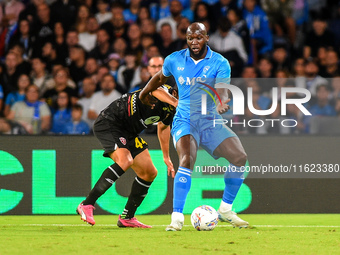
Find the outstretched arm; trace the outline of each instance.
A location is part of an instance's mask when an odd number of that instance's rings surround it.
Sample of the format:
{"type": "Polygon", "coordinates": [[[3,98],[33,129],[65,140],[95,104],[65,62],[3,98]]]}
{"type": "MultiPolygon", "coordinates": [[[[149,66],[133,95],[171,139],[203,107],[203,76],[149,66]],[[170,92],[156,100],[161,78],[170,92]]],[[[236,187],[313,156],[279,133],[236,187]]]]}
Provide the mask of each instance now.
{"type": "Polygon", "coordinates": [[[159,72],[154,75],[143,89],[140,94],[139,97],[142,103],[143,103],[152,107],[154,107],[156,102],[154,98],[150,95],[150,92],[154,91],[159,87],[164,84],[167,80],[167,77],[163,75],[162,70],[159,71],[159,72]]]}
{"type": "Polygon", "coordinates": [[[170,158],[169,151],[170,131],[170,126],[165,125],[161,122],[159,122],[157,128],[158,139],[159,139],[161,149],[163,153],[163,159],[165,163],[167,166],[168,172],[169,177],[171,175],[173,179],[175,175],[173,164],[170,158]]]}
{"type": "Polygon", "coordinates": [[[178,101],[175,97],[169,94],[166,90],[161,87],[160,87],[155,90],[151,92],[152,96],[156,97],[159,100],[166,103],[171,105],[175,107],[177,107],[178,101]]]}

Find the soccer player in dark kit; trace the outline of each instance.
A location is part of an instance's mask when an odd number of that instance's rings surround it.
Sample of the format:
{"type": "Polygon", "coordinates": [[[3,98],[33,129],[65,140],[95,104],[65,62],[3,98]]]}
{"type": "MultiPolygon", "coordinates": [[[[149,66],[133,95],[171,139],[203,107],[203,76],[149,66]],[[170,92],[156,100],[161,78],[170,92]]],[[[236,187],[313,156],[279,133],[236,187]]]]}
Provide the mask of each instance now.
{"type": "Polygon", "coordinates": [[[102,172],[103,173],[85,200],[79,204],[77,211],[82,220],[92,225],[96,224],[93,215],[94,205],[97,199],[105,193],[112,185],[121,176],[131,167],[137,175],[132,185],[131,192],[123,212],[119,217],[117,224],[120,227],[145,228],[151,228],[151,226],[139,222],[134,216],[137,209],[145,198],[149,188],[157,174],[157,170],[152,162],[148,149],[148,145],[139,135],[143,130],[157,122],[158,122],[158,136],[163,154],[164,161],[168,169],[168,175],[174,176],[175,174],[172,162],[169,156],[170,125],[172,122],[177,104],[177,88],[165,84],[161,88],[153,92],[149,97],[150,101],[155,102],[155,97],[159,99],[151,106],[146,105],[141,102],[139,98],[140,91],[125,94],[121,97],[113,102],[100,113],[94,124],[94,133],[101,143],[104,149],[104,156],[109,157],[115,162],[102,172]]]}

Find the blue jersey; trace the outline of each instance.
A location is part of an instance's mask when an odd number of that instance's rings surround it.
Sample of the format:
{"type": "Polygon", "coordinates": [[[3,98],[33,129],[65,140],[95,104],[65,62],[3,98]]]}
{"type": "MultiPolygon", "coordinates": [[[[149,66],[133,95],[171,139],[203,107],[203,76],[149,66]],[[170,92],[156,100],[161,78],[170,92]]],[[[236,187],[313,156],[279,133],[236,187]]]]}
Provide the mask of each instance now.
{"type": "Polygon", "coordinates": [[[88,134],[90,133],[90,129],[88,125],[85,121],[82,120],[78,122],[74,122],[71,120],[64,125],[64,129],[62,133],[65,134],[77,134],[81,135],[88,134]]]}
{"type": "Polygon", "coordinates": [[[58,134],[62,134],[64,130],[64,125],[71,120],[72,116],[71,115],[71,109],[69,108],[62,110],[56,110],[52,111],[52,125],[51,132],[58,134]]]}
{"type": "Polygon", "coordinates": [[[22,101],[26,100],[25,99],[25,94],[20,94],[19,92],[15,91],[16,92],[11,92],[7,95],[5,103],[5,105],[9,105],[10,107],[14,105],[14,103],[22,101]]]}
{"type": "Polygon", "coordinates": [[[124,19],[128,24],[135,23],[137,19],[137,14],[133,14],[130,10],[131,9],[125,9],[123,12],[124,19]]]}
{"type": "Polygon", "coordinates": [[[179,100],[175,115],[171,132],[173,137],[175,148],[179,139],[186,135],[190,135],[196,140],[197,144],[203,148],[215,158],[219,158],[212,154],[221,142],[230,137],[237,136],[227,126],[223,125],[213,126],[215,120],[221,121],[222,117],[216,112],[216,105],[218,102],[215,86],[218,83],[230,83],[230,66],[228,61],[221,55],[213,51],[208,46],[206,57],[198,61],[193,60],[190,56],[189,49],[178,51],[170,55],[165,59],[162,71],[165,76],[173,75],[176,81],[178,88],[179,100]],[[207,102],[205,115],[202,111],[202,97],[205,97],[207,102]]]}
{"type": "Polygon", "coordinates": [[[216,104],[218,104],[218,98],[216,95],[215,84],[220,83],[230,83],[230,74],[231,70],[228,60],[218,53],[214,52],[207,46],[207,53],[204,59],[196,61],[191,58],[189,49],[185,49],[180,51],[175,52],[165,58],[164,64],[162,70],[164,76],[169,76],[173,75],[176,81],[178,88],[179,100],[176,115],[187,116],[188,120],[192,114],[201,113],[202,105],[202,95],[205,94],[207,101],[207,113],[216,113],[216,104]]]}

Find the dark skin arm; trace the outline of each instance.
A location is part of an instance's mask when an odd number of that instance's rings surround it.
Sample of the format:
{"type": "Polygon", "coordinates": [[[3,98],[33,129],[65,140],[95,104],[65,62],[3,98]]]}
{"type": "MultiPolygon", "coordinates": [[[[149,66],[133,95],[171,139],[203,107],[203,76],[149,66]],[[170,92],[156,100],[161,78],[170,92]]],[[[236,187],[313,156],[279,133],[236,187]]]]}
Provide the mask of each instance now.
{"type": "Polygon", "coordinates": [[[165,83],[167,81],[168,77],[164,76],[162,72],[162,70],[159,71],[159,72],[154,75],[140,93],[139,96],[139,98],[143,104],[150,105],[148,106],[154,107],[157,100],[150,95],[150,92],[154,91],[159,87],[165,83]]]}

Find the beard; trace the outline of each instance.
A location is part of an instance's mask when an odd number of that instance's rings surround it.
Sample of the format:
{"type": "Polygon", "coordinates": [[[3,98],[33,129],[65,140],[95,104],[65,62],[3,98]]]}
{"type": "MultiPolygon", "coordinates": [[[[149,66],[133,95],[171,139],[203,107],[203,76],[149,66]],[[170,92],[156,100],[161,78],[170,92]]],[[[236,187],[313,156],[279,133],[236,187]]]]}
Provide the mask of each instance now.
{"type": "Polygon", "coordinates": [[[198,53],[194,53],[193,51],[187,43],[187,45],[190,52],[190,55],[195,58],[198,59],[200,59],[203,55],[207,47],[207,44],[205,43],[202,48],[198,53]]]}

